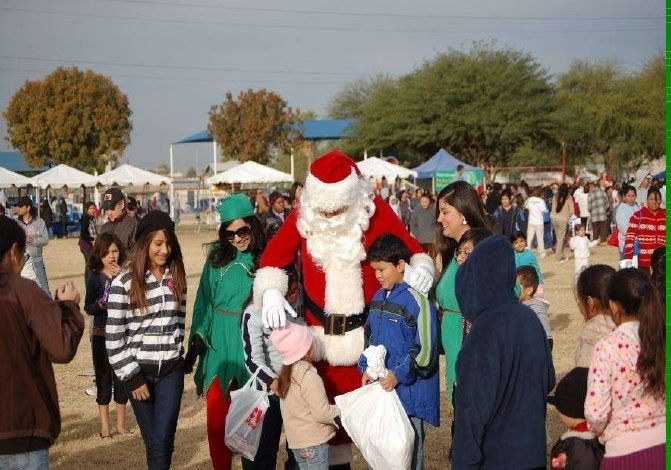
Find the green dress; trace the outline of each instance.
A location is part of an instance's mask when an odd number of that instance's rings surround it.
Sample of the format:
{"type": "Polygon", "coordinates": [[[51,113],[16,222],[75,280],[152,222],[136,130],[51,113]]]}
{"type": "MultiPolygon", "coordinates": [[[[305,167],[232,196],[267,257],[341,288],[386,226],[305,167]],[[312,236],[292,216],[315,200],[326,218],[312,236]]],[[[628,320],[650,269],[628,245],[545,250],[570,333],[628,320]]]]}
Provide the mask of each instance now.
{"type": "Polygon", "coordinates": [[[193,320],[190,333],[189,345],[196,335],[201,336],[207,348],[200,358],[194,377],[198,395],[206,394],[214,378],[218,378],[222,393],[226,396],[234,380],[239,388],[248,380],[249,375],[244,363],[244,357],[241,333],[241,319],[243,308],[249,297],[253,283],[252,271],[254,262],[253,254],[238,251],[234,260],[222,267],[215,267],[207,260],[203,269],[194,306],[193,320]]]}
{"type": "Polygon", "coordinates": [[[441,326],[441,338],[446,360],[446,379],[448,399],[452,399],[453,388],[456,378],[456,365],[457,357],[461,348],[463,339],[463,326],[462,317],[455,293],[456,276],[458,265],[454,259],[453,259],[441,277],[436,287],[436,299],[443,314],[441,326]]]}

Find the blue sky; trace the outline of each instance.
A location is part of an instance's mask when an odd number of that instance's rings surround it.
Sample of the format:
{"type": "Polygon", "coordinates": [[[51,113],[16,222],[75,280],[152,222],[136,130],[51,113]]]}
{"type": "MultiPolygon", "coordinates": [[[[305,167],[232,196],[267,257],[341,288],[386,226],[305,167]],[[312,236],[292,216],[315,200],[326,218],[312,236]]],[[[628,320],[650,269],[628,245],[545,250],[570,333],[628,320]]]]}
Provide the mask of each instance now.
{"type": "MultiPolygon", "coordinates": [[[[530,53],[553,74],[561,73],[576,59],[616,58],[628,71],[638,69],[644,60],[664,48],[665,5],[662,0],[474,0],[467,2],[452,0],[357,0],[323,1],[215,0],[0,0],[0,108],[4,110],[13,93],[27,80],[39,79],[59,65],[77,65],[107,75],[128,95],[133,112],[132,144],[125,151],[124,160],[139,166],[151,167],[168,162],[170,143],[206,128],[209,108],[221,102],[226,92],[265,87],[282,95],[292,106],[324,116],[328,102],[345,82],[382,72],[400,76],[448,48],[468,48],[472,41],[492,41],[530,53]]],[[[200,145],[177,146],[174,154],[178,170],[197,163],[202,167],[211,157],[211,147],[200,145]]],[[[0,149],[10,148],[4,139],[6,128],[3,120],[0,124],[0,149]]]]}

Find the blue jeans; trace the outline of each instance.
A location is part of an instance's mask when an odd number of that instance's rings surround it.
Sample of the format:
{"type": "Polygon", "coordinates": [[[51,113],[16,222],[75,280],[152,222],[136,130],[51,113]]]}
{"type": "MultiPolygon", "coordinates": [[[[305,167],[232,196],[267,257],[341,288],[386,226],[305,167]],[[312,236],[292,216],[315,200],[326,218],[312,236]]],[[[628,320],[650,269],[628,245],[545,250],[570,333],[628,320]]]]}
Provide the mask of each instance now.
{"type": "MultiPolygon", "coordinates": [[[[138,401],[131,398],[132,407],[145,445],[148,470],[168,470],[171,465],[171,460],[174,448],[174,440],[180,408],[184,385],[184,372],[181,366],[168,375],[158,378],[151,375],[144,376],[149,389],[150,396],[148,400],[138,401]]],[[[132,391],[128,390],[128,395],[131,396],[132,391]]]]}
{"type": "Polygon", "coordinates": [[[0,469],[5,470],[49,470],[48,448],[35,451],[17,454],[5,455],[0,455],[0,469]]]}
{"type": "Polygon", "coordinates": [[[424,469],[423,443],[425,436],[425,431],[424,422],[422,419],[415,417],[409,417],[411,425],[415,433],[415,439],[413,447],[413,456],[411,466],[411,470],[420,470],[424,469]]]}
{"type": "Polygon", "coordinates": [[[37,278],[38,285],[50,296],[51,296],[48,283],[46,271],[43,259],[33,260],[32,262],[37,278]]]}
{"type": "Polygon", "coordinates": [[[328,444],[322,444],[320,445],[299,449],[291,449],[294,455],[297,463],[300,470],[328,470],[329,466],[328,457],[328,444]]]}

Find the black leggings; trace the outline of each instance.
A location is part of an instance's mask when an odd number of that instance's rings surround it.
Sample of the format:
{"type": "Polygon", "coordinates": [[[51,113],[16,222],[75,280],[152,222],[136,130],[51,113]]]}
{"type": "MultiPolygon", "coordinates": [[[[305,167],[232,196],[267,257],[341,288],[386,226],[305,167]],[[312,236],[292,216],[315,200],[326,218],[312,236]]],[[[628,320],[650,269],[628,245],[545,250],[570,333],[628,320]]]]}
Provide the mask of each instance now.
{"type": "Polygon", "coordinates": [[[97,393],[96,402],[100,405],[109,405],[112,397],[112,384],[114,384],[114,401],[118,404],[126,404],[128,401],[128,396],[124,384],[114,373],[108,359],[104,336],[92,336],[91,345],[95,375],[95,381],[97,389],[97,393]]]}

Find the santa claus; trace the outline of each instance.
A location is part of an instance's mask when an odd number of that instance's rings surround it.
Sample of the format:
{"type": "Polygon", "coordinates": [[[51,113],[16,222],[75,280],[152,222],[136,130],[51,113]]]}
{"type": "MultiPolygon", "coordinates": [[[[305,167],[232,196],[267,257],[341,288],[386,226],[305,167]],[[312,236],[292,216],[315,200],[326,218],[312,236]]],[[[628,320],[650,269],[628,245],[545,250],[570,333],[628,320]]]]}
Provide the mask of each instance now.
{"type": "MultiPolygon", "coordinates": [[[[266,327],[275,328],[285,325],[286,313],[297,316],[284,297],[287,290],[287,275],[282,268],[293,263],[300,252],[304,287],[304,308],[305,322],[312,329],[319,362],[315,365],[323,379],[329,399],[361,386],[361,378],[356,365],[364,347],[364,325],[369,301],[380,287],[370,263],[365,261],[368,247],[383,233],[391,232],[403,240],[413,255],[405,271],[404,280],[418,291],[427,293],[432,283],[434,271],[432,260],[424,251],[420,243],[409,234],[387,203],[374,196],[370,185],[362,176],[354,161],[342,152],[332,151],[313,162],[306,180],[299,207],[290,214],[274,238],[270,240],[260,260],[253,287],[254,302],[260,309],[266,327]]],[[[342,431],[330,443],[330,465],[347,464],[351,459],[351,447],[347,437],[342,431]]]]}

